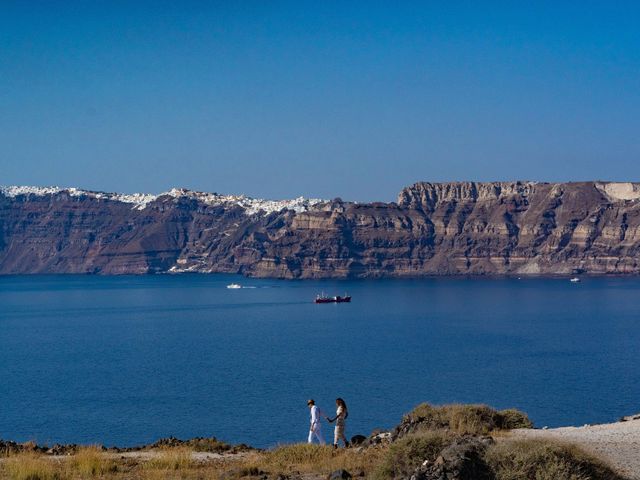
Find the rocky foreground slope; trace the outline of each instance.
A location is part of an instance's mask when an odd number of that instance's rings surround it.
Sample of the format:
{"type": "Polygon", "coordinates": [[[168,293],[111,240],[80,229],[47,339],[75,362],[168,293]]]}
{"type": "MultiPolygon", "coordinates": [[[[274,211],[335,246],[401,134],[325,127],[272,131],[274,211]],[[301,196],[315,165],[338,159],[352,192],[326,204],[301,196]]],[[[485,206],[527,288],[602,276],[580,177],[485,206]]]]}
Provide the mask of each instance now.
{"type": "Polygon", "coordinates": [[[400,191],[397,203],[360,203],[298,199],[277,203],[241,197],[176,190],[160,195],[118,195],[72,189],[12,187],[0,188],[0,274],[37,273],[97,273],[106,274],[182,272],[224,272],[266,277],[301,278],[408,276],[451,274],[640,274],[640,184],[600,182],[555,183],[517,182],[417,183],[400,191]]]}
{"type": "MultiPolygon", "coordinates": [[[[620,437],[617,425],[601,426],[613,429],[608,447],[602,451],[603,457],[593,454],[593,442],[559,442],[550,437],[552,430],[531,430],[532,424],[525,413],[512,409],[498,411],[485,405],[454,405],[436,406],[421,404],[405,415],[395,428],[386,432],[375,431],[369,436],[353,435],[348,448],[333,449],[329,446],[301,444],[282,444],[266,450],[256,450],[243,445],[233,447],[214,438],[200,438],[184,441],[171,437],[142,447],[127,448],[69,445],[39,446],[31,442],[24,444],[0,440],[0,479],[49,479],[70,480],[96,478],[107,480],[177,478],[189,480],[205,479],[238,480],[345,480],[353,478],[381,480],[508,480],[554,479],[561,480],[629,480],[637,478],[635,456],[637,435],[620,437]]],[[[638,427],[630,426],[629,433],[638,427]]]]}

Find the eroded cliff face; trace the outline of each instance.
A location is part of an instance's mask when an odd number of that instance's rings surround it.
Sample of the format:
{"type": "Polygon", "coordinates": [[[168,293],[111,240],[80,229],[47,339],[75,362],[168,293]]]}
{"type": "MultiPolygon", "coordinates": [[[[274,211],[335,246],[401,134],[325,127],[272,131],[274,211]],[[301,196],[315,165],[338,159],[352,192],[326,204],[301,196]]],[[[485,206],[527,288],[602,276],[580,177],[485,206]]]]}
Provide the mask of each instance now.
{"type": "Polygon", "coordinates": [[[97,273],[108,274],[182,272],[228,272],[267,277],[294,278],[409,276],[441,274],[503,274],[640,273],[640,184],[587,182],[558,184],[522,182],[460,183],[418,183],[401,191],[397,203],[358,204],[339,201],[320,203],[285,204],[264,210],[238,202],[220,201],[184,192],[150,198],[136,206],[114,197],[63,191],[41,194],[0,194],[0,273],[97,273]]]}
{"type": "Polygon", "coordinates": [[[640,184],[587,182],[557,184],[548,183],[464,183],[442,184],[419,183],[403,190],[398,199],[399,205],[422,210],[434,224],[437,257],[442,257],[437,267],[431,259],[431,268],[439,272],[464,273],[485,273],[552,274],[578,272],[599,273],[637,273],[639,268],[640,242],[640,184]]]}

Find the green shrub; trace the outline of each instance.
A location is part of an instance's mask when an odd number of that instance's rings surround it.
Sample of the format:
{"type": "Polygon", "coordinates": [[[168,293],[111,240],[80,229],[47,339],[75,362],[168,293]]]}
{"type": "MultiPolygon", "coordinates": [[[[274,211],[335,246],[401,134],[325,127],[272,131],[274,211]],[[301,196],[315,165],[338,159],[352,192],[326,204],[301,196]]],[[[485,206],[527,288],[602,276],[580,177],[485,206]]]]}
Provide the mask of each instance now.
{"type": "Polygon", "coordinates": [[[497,480],[624,480],[607,465],[574,445],[539,439],[529,439],[527,440],[510,440],[502,441],[490,447],[486,453],[486,461],[494,473],[497,480]]]}
{"type": "Polygon", "coordinates": [[[442,431],[430,431],[421,433],[408,435],[390,445],[385,455],[373,475],[375,479],[381,479],[408,478],[415,469],[422,464],[425,460],[434,461],[442,449],[453,440],[453,436],[442,431]]]}

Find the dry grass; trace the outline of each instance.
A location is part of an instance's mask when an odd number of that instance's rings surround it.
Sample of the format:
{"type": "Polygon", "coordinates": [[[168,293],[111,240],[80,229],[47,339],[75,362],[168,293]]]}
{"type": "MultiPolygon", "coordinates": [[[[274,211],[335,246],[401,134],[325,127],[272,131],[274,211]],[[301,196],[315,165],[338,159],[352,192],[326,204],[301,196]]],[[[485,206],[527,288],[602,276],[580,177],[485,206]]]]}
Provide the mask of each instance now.
{"type": "Polygon", "coordinates": [[[608,465],[574,445],[541,439],[528,439],[526,440],[503,440],[488,449],[486,456],[486,461],[494,472],[496,480],[623,480],[623,478],[614,472],[608,465]]]}
{"type": "Polygon", "coordinates": [[[334,449],[329,446],[323,446],[303,444],[293,444],[279,447],[270,451],[249,454],[238,466],[237,470],[238,476],[249,473],[268,472],[273,475],[297,473],[314,473],[324,475],[338,469],[345,469],[351,472],[369,472],[381,459],[383,452],[381,448],[369,448],[362,451],[357,451],[353,449],[334,449]]]}
{"type": "Polygon", "coordinates": [[[145,469],[150,470],[158,470],[167,471],[188,470],[194,467],[195,463],[192,456],[192,450],[184,447],[179,447],[175,448],[168,448],[159,451],[158,455],[149,460],[143,464],[145,469]]]}
{"type": "Polygon", "coordinates": [[[50,459],[45,458],[38,454],[29,452],[30,453],[21,453],[9,456],[2,463],[2,477],[12,480],[61,480],[64,478],[58,465],[50,459]]]}
{"type": "Polygon", "coordinates": [[[117,464],[112,460],[105,456],[100,447],[96,446],[82,447],[68,460],[67,466],[70,470],[72,474],[79,474],[83,478],[99,476],[108,473],[117,471],[117,464]]]}

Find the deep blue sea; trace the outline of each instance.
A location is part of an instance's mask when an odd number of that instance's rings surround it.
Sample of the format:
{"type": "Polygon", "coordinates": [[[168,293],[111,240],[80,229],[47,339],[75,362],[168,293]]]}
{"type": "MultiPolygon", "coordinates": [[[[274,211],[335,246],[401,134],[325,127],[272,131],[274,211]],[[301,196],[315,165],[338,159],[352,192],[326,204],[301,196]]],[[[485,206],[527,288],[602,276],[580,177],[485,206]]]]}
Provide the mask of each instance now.
{"type": "MultiPolygon", "coordinates": [[[[165,436],[215,436],[229,442],[243,442],[262,447],[305,440],[307,428],[306,398],[313,397],[325,411],[334,412],[334,398],[341,395],[349,405],[348,436],[394,426],[404,413],[423,400],[437,404],[456,402],[486,403],[500,408],[515,407],[527,411],[537,426],[606,422],[640,411],[640,278],[587,278],[575,285],[565,278],[503,279],[440,278],[413,280],[303,281],[258,280],[226,275],[161,276],[0,276],[0,438],[22,441],[97,443],[126,446],[150,442],[165,436]],[[311,300],[320,292],[353,295],[352,304],[315,305],[311,300]],[[225,286],[233,281],[252,288],[229,290],[225,286]]],[[[324,426],[325,438],[330,439],[331,428],[324,426]]]]}

